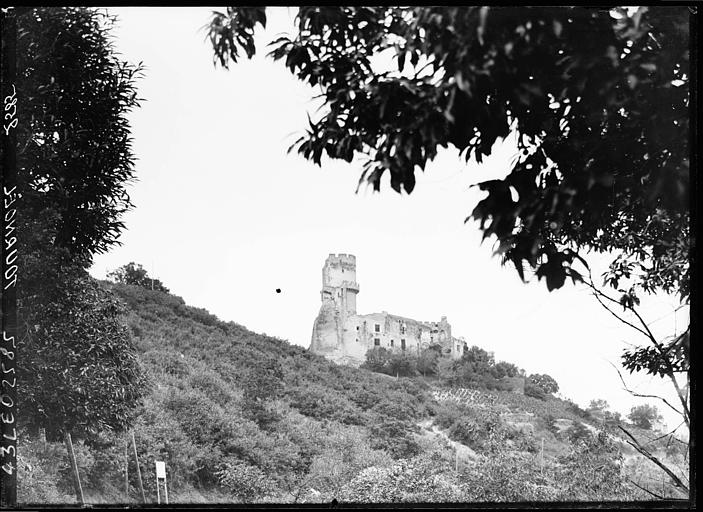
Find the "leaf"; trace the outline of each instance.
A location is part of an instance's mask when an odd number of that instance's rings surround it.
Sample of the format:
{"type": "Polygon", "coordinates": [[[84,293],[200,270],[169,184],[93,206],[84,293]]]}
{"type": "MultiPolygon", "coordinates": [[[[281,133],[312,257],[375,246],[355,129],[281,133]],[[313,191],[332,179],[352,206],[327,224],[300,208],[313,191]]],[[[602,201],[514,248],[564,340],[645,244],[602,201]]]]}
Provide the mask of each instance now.
{"type": "Polygon", "coordinates": [[[398,58],[398,67],[400,72],[402,73],[404,68],[406,55],[404,51],[400,51],[397,56],[398,58]]]}

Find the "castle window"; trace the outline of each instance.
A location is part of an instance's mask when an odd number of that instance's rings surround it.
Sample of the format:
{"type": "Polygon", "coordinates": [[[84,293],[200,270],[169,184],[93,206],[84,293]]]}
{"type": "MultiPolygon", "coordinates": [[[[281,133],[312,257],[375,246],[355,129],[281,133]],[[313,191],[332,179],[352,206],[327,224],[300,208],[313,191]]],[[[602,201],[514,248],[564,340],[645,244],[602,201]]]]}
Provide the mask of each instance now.
{"type": "Polygon", "coordinates": [[[406,349],[406,341],[405,339],[401,339],[401,349],[404,350],[406,349]]]}
{"type": "Polygon", "coordinates": [[[380,332],[380,324],[375,324],[375,328],[374,329],[376,333],[380,332]]]}
{"type": "Polygon", "coordinates": [[[400,333],[403,334],[407,333],[406,332],[406,327],[405,325],[401,325],[400,329],[400,333]]]}
{"type": "Polygon", "coordinates": [[[380,339],[378,338],[374,338],[374,346],[380,346],[380,339]]]}
{"type": "Polygon", "coordinates": [[[393,347],[394,345],[394,341],[392,338],[390,341],[390,347],[393,347]]]}
{"type": "Polygon", "coordinates": [[[356,330],[358,331],[359,330],[359,326],[356,326],[356,330]]]}

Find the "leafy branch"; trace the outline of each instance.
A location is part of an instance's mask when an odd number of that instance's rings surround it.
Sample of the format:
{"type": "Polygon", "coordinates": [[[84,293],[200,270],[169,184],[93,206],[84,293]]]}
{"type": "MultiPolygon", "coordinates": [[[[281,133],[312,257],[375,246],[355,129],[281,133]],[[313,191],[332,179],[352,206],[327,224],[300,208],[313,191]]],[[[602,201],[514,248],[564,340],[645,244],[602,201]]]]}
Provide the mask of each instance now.
{"type": "Polygon", "coordinates": [[[674,473],[654,455],[650,452],[628,431],[624,427],[620,426],[618,427],[631,439],[626,441],[627,443],[662,469],[672,480],[675,486],[687,493],[689,493],[689,487],[674,473]]]}

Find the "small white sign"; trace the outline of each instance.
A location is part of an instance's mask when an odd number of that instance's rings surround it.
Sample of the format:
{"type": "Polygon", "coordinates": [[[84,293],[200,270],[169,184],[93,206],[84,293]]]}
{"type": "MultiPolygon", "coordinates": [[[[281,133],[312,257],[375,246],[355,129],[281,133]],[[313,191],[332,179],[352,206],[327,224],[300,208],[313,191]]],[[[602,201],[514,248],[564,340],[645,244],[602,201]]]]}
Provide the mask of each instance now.
{"type": "Polygon", "coordinates": [[[165,462],[161,461],[155,461],[156,473],[156,478],[158,479],[162,478],[165,479],[166,475],[165,462]]]}

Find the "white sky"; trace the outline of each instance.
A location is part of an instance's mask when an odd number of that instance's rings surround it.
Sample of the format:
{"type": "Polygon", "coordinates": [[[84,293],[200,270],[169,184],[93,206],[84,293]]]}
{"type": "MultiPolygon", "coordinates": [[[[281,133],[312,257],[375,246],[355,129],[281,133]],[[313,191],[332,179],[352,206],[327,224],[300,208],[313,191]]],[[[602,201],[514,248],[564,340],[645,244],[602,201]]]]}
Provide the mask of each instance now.
{"type": "MultiPolygon", "coordinates": [[[[446,315],[456,335],[495,353],[496,359],[513,362],[530,373],[548,373],[558,381],[562,394],[585,407],[592,398],[603,398],[625,415],[633,404],[655,402],[672,428],[679,423],[659,402],[629,396],[609,362],[617,363],[626,343],[641,343],[640,339],[601,308],[583,287],[568,286],[549,294],[543,281],[523,285],[512,267],[501,268],[488,241],[481,245],[478,225],[463,222],[481,196],[469,184],[506,173],[513,145],[506,141],[483,166],[469,166],[453,151],[445,150],[421,176],[412,195],[399,196],[385,182],[380,194],[355,190],[361,167],[324,159],[322,169],[285,150],[306,127],[306,112],[313,109],[312,89],[295,79],[283,65],[267,58],[265,44],[282,32],[292,32],[292,8],[268,9],[268,30],[259,34],[256,58],[231,65],[229,71],[213,67],[211,49],[201,28],[209,21],[210,8],[114,8],[121,21],[115,32],[116,46],[126,60],[145,63],[147,76],[138,83],[142,106],[131,115],[138,181],[129,190],[136,208],[126,215],[121,247],[96,257],[91,273],[98,278],[129,261],[139,262],[190,305],[206,308],[220,318],[307,347],[318,308],[322,266],[329,253],[351,253],[357,255],[358,309],[361,314],[384,311],[428,321],[446,315]]],[[[688,309],[672,313],[677,304],[673,298],[657,297],[643,300],[645,314],[658,334],[670,334],[686,325],[688,309]]],[[[640,393],[671,393],[669,383],[649,376],[628,377],[628,383],[640,393]]],[[[608,258],[588,259],[600,274],[608,258]]]]}

